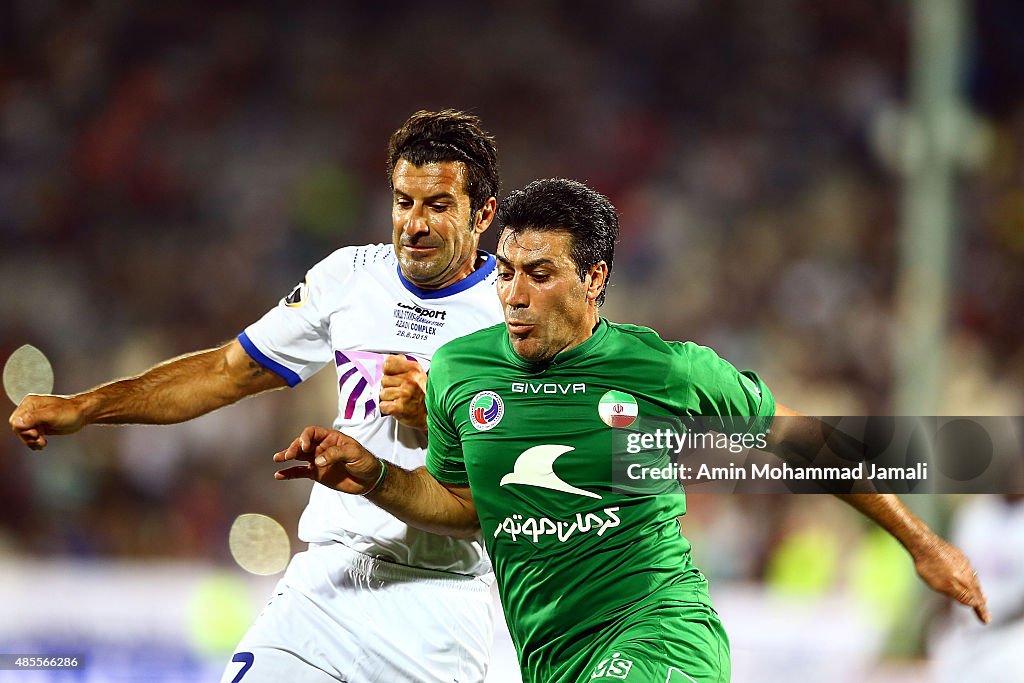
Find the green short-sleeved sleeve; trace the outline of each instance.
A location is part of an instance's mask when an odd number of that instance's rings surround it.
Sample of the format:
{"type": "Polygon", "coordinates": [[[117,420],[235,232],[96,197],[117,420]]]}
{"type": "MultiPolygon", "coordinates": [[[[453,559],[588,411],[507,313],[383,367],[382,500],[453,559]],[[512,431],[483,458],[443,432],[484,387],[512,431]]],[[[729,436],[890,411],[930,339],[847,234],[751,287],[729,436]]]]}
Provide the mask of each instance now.
{"type": "Polygon", "coordinates": [[[713,426],[725,432],[766,431],[770,425],[775,413],[775,399],[768,387],[754,372],[737,370],[733,365],[719,356],[712,349],[690,342],[672,344],[675,357],[673,376],[680,386],[673,394],[681,396],[685,404],[692,411],[696,405],[696,415],[708,418],[718,418],[713,426]],[[742,418],[738,421],[723,419],[729,417],[742,418]]]}
{"type": "Polygon", "coordinates": [[[446,390],[450,383],[445,356],[440,352],[434,356],[428,378],[425,403],[427,412],[428,436],[428,448],[426,460],[426,466],[431,475],[440,482],[455,485],[468,485],[468,478],[462,448],[454,416],[445,399],[446,390]]]}

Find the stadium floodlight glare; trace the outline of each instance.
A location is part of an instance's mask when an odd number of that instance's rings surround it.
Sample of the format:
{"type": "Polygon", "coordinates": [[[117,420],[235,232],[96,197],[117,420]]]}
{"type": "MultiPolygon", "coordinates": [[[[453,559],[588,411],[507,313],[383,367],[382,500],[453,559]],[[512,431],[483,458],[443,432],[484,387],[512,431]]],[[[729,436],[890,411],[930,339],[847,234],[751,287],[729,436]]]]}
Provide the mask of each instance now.
{"type": "Polygon", "coordinates": [[[5,392],[13,403],[17,405],[29,394],[48,394],[52,392],[54,384],[54,376],[51,364],[45,354],[37,348],[29,344],[25,344],[14,351],[10,356],[5,364],[3,372],[3,383],[5,392]]]}
{"type": "Polygon", "coordinates": [[[284,570],[291,556],[291,549],[287,533],[280,523],[266,515],[251,513],[239,515],[232,525],[229,534],[229,549],[237,564],[246,571],[258,575],[269,575],[276,574],[284,570]]]}

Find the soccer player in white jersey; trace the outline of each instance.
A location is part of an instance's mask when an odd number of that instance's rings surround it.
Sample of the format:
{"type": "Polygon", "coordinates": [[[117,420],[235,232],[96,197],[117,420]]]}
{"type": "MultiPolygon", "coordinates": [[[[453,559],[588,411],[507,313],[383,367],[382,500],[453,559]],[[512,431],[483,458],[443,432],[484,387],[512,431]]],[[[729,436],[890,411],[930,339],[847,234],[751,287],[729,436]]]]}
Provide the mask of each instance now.
{"type": "MultiPolygon", "coordinates": [[[[413,469],[424,464],[426,437],[422,393],[431,354],[446,341],[501,321],[502,313],[494,289],[495,257],[478,250],[479,237],[493,221],[499,184],[495,144],[474,116],[448,110],[416,113],[391,136],[387,168],[393,191],[393,243],[341,248],[311,268],[301,284],[237,338],[219,347],[175,358],[143,373],[70,396],[28,395],[11,416],[11,427],[29,448],[44,449],[48,435],[72,433],[91,423],[174,423],[191,419],[258,392],[298,384],[328,364],[336,368],[339,390],[336,426],[381,457],[413,469]]],[[[341,682],[353,683],[423,681],[470,683],[484,680],[492,635],[489,565],[478,538],[458,539],[426,533],[402,523],[365,500],[315,484],[299,525],[299,535],[310,547],[294,557],[267,607],[243,638],[224,673],[222,683],[341,682]]]]}

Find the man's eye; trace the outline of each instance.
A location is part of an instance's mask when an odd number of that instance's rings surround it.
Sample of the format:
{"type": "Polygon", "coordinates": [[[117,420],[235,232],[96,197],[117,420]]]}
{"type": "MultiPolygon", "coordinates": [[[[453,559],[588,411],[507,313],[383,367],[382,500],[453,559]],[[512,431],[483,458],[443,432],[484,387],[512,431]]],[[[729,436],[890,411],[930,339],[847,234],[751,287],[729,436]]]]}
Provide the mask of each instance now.
{"type": "Polygon", "coordinates": [[[547,273],[543,272],[531,272],[531,278],[536,281],[542,282],[547,280],[551,276],[547,273]]]}
{"type": "Polygon", "coordinates": [[[407,209],[412,206],[412,201],[405,199],[397,199],[395,203],[399,208],[407,209]]]}
{"type": "Polygon", "coordinates": [[[513,275],[512,271],[498,271],[498,278],[504,281],[508,281],[512,279],[513,275]]]}

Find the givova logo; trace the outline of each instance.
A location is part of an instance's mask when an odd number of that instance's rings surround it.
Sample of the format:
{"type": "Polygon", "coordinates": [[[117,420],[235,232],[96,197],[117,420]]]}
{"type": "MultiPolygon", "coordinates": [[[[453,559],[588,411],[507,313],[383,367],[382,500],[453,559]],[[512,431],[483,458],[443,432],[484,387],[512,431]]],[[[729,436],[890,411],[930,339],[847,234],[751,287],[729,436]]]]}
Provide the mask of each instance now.
{"type": "Polygon", "coordinates": [[[479,431],[486,431],[494,428],[502,419],[504,412],[504,405],[499,395],[492,391],[484,391],[476,394],[470,402],[469,408],[471,424],[479,431]]]}

